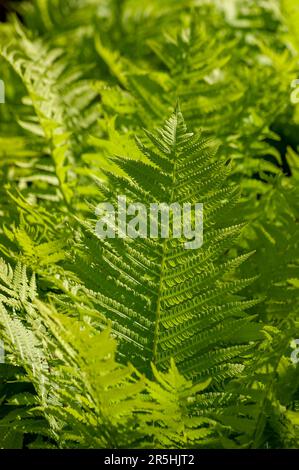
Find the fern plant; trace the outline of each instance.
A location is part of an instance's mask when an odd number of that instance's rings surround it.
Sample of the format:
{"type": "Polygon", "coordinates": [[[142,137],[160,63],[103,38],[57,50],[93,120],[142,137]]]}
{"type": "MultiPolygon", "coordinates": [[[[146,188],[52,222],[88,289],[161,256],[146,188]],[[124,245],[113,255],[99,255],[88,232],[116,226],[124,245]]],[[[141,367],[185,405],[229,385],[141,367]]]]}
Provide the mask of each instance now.
{"type": "Polygon", "coordinates": [[[195,386],[180,375],[173,361],[168,373],[162,375],[154,368],[155,381],[151,381],[142,376],[131,365],[125,366],[115,363],[116,340],[111,337],[109,330],[98,332],[87,320],[79,321],[58,313],[52,308],[37,300],[33,276],[29,282],[24,266],[19,266],[13,274],[10,268],[5,266],[8,273],[2,284],[12,283],[12,301],[7,303],[7,308],[1,303],[1,326],[12,374],[18,374],[19,380],[30,381],[33,390],[20,392],[6,400],[7,413],[1,421],[1,427],[21,435],[25,431],[40,436],[30,446],[52,447],[56,445],[61,448],[78,447],[82,448],[129,447],[138,444],[171,447],[175,445],[186,447],[203,444],[212,435],[217,436],[217,422],[204,416],[191,416],[196,403],[204,400],[204,393],[200,393],[208,386],[209,381],[199,383],[195,386]],[[17,363],[22,365],[22,372],[15,371],[17,363]],[[17,297],[23,302],[16,307],[17,297]],[[15,411],[8,411],[14,405],[15,411]],[[25,302],[30,298],[34,303],[25,302]]]}
{"type": "Polygon", "coordinates": [[[75,263],[75,272],[90,291],[97,306],[112,322],[113,329],[123,340],[119,346],[126,358],[129,349],[132,362],[148,370],[151,362],[160,367],[167,367],[170,357],[174,357],[180,369],[187,375],[198,376],[213,374],[217,380],[221,380],[239,370],[240,364],[234,362],[234,358],[249,351],[246,343],[259,337],[259,327],[250,321],[250,316],[244,313],[244,308],[256,305],[256,300],[243,300],[241,296],[234,295],[251,282],[251,279],[238,279],[235,275],[235,269],[250,255],[246,254],[233,258],[223,256],[224,251],[240,233],[241,225],[227,226],[224,222],[227,212],[236,201],[237,192],[234,186],[225,184],[225,176],[229,170],[224,160],[212,161],[216,149],[213,143],[199,135],[188,132],[179,107],[162,128],[155,133],[146,132],[147,142],[137,141],[141,151],[152,164],[118,158],[117,163],[127,176],[108,175],[109,185],[99,187],[105,199],[116,205],[119,194],[127,196],[127,203],[141,202],[147,207],[152,203],[180,204],[202,202],[204,206],[204,246],[196,250],[185,249],[184,239],[118,238],[97,240],[93,224],[89,228],[83,241],[84,250],[74,250],[82,256],[75,263]],[[99,272],[105,273],[105,279],[95,276],[99,272]]]}
{"type": "Polygon", "coordinates": [[[0,79],[5,82],[5,103],[0,103],[0,339],[5,345],[5,363],[0,365],[0,447],[97,448],[103,447],[210,448],[265,448],[298,447],[298,367],[292,360],[298,334],[298,104],[292,99],[298,71],[297,5],[294,0],[212,2],[204,0],[163,1],[111,0],[36,0],[9,3],[7,21],[0,24],[0,79]],[[204,245],[194,250],[186,250],[183,238],[97,238],[95,210],[102,201],[116,205],[118,195],[125,195],[128,203],[203,203],[204,245]]]}

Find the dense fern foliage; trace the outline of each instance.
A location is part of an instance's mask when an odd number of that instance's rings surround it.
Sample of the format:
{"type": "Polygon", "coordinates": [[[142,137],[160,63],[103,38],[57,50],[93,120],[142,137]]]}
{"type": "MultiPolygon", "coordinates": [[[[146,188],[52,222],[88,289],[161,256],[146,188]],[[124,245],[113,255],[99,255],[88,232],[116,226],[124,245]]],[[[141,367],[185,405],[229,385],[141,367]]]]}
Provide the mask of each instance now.
{"type": "MultiPolygon", "coordinates": [[[[36,0],[7,3],[8,17],[0,26],[0,76],[5,88],[5,102],[0,101],[0,344],[4,349],[0,366],[0,448],[296,448],[299,444],[299,377],[296,356],[299,301],[299,80],[299,0],[246,1],[170,0],[36,0]],[[97,230],[102,202],[117,206],[120,196],[138,209],[156,204],[203,204],[203,244],[188,250],[184,236],[100,237],[97,230]]],[[[131,212],[131,226],[139,236],[142,220],[131,212]]]]}

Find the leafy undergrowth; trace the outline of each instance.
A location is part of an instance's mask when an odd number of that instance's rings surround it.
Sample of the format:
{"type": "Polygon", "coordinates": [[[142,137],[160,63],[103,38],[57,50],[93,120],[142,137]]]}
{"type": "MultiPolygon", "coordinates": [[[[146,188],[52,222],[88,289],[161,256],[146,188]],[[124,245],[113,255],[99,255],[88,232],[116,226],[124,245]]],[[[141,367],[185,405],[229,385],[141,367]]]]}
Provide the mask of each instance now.
{"type": "Polygon", "coordinates": [[[0,336],[6,354],[0,368],[0,448],[296,448],[299,444],[299,373],[291,357],[298,334],[299,282],[299,110],[295,79],[299,78],[299,3],[295,0],[252,1],[138,0],[37,0],[10,4],[11,13],[0,27],[0,78],[5,86],[5,103],[0,104],[0,336]],[[204,204],[203,245],[194,249],[186,249],[184,238],[100,238],[95,229],[98,203],[108,201],[116,206],[119,195],[126,196],[127,204],[204,204]]]}

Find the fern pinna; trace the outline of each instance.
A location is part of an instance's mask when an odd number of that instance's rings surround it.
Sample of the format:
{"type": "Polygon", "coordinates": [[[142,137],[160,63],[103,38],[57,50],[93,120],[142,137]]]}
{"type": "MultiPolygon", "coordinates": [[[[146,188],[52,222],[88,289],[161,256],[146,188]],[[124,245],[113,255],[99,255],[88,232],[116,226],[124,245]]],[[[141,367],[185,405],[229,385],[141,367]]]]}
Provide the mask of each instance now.
{"type": "Polygon", "coordinates": [[[196,250],[185,249],[183,239],[165,238],[113,238],[97,239],[94,228],[95,222],[84,224],[86,231],[81,258],[74,265],[75,272],[79,275],[98,309],[112,321],[113,330],[121,340],[120,353],[124,361],[128,357],[137,366],[148,371],[151,363],[164,369],[172,356],[181,371],[188,376],[206,376],[212,374],[216,380],[222,380],[242,369],[242,356],[248,352],[248,342],[257,338],[259,328],[244,309],[256,304],[256,300],[244,300],[239,292],[253,280],[239,279],[235,274],[236,269],[250,254],[232,257],[228,254],[234,240],[239,235],[242,225],[228,225],[227,219],[229,211],[237,202],[237,188],[227,184],[225,179],[230,167],[220,158],[215,158],[216,148],[212,141],[188,132],[181,112],[178,107],[165,125],[155,133],[146,131],[146,138],[137,143],[147,162],[118,158],[114,160],[128,177],[108,174],[109,185],[100,185],[100,189],[106,201],[116,204],[118,195],[125,195],[128,203],[140,202],[148,206],[152,203],[204,203],[204,245],[196,250]]]}

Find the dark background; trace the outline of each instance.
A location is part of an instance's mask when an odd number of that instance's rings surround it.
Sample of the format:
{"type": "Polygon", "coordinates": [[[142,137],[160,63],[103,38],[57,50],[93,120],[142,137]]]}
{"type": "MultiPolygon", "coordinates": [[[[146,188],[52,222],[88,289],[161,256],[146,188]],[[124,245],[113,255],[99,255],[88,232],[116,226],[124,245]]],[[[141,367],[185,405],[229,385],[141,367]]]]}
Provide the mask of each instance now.
{"type": "Polygon", "coordinates": [[[20,0],[0,0],[0,22],[4,22],[6,19],[8,12],[14,10],[18,3],[20,3],[20,0]]]}

